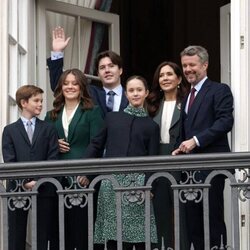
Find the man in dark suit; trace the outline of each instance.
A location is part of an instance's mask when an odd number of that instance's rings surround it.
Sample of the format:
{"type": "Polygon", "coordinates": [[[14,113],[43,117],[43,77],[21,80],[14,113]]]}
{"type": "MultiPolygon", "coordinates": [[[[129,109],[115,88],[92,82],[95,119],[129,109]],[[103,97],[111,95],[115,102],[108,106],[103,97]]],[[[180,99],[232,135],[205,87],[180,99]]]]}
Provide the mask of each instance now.
{"type": "MultiPolygon", "coordinates": [[[[127,107],[128,103],[124,90],[120,82],[120,77],[123,71],[122,64],[122,60],[119,55],[112,51],[105,51],[98,54],[96,60],[95,66],[102,84],[101,88],[94,85],[90,85],[89,88],[90,94],[94,101],[96,105],[100,106],[102,110],[103,118],[107,112],[113,111],[117,111],[122,110],[127,107]],[[111,106],[109,100],[112,99],[111,106]]],[[[67,46],[70,40],[70,37],[66,39],[65,36],[64,29],[60,27],[56,27],[53,31],[53,36],[51,58],[47,58],[47,64],[49,68],[50,72],[50,81],[52,92],[56,88],[58,80],[63,70],[63,51],[67,46]]]]}
{"type": "MultiPolygon", "coordinates": [[[[2,150],[4,162],[22,162],[35,161],[56,160],[59,152],[57,133],[53,125],[41,120],[37,118],[42,109],[42,96],[43,90],[33,85],[24,85],[17,90],[16,95],[16,100],[17,104],[21,110],[21,117],[15,122],[6,126],[4,129],[2,137],[2,150]]],[[[58,233],[58,204],[55,187],[50,183],[45,183],[40,186],[37,201],[37,250],[47,250],[49,240],[50,249],[59,250],[58,233]]],[[[12,196],[9,200],[9,205],[14,211],[9,209],[8,213],[9,229],[9,250],[25,250],[26,241],[27,219],[28,212],[25,205],[20,207],[15,207],[15,197],[12,196]]],[[[18,180],[9,180],[7,183],[7,192],[13,192],[15,191],[20,192],[30,190],[34,187],[37,181],[29,179],[24,181],[18,180]],[[22,183],[21,188],[17,184],[18,181],[22,183]]]]}
{"type": "MultiPolygon", "coordinates": [[[[182,105],[181,116],[181,142],[178,148],[171,154],[176,155],[182,153],[205,153],[230,152],[230,148],[228,142],[227,133],[231,131],[233,124],[233,97],[230,89],[228,85],[211,81],[207,76],[207,72],[209,57],[206,49],[200,46],[190,46],[181,51],[181,61],[184,74],[187,80],[191,85],[191,89],[190,93],[184,101],[182,105]]],[[[215,246],[220,247],[221,239],[223,235],[223,241],[226,245],[226,227],[224,221],[224,214],[223,193],[225,181],[225,176],[218,175],[211,181],[211,188],[209,192],[209,209],[210,231],[210,248],[215,246]]],[[[188,201],[186,206],[190,244],[193,243],[195,250],[204,250],[203,213],[202,202],[196,203],[193,201],[188,201]]],[[[196,180],[204,181],[209,172],[207,171],[202,171],[196,174],[196,180]]]]}

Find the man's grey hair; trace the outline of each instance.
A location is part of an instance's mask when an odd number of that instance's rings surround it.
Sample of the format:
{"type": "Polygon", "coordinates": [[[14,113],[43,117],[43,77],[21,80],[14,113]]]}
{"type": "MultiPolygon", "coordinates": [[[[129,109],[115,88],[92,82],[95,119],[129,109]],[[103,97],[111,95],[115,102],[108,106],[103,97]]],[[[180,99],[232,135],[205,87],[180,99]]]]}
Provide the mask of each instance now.
{"type": "Polygon", "coordinates": [[[192,56],[197,55],[200,59],[202,63],[209,62],[209,56],[207,51],[204,47],[195,45],[191,45],[191,46],[186,47],[180,54],[181,57],[186,56],[192,56]]]}

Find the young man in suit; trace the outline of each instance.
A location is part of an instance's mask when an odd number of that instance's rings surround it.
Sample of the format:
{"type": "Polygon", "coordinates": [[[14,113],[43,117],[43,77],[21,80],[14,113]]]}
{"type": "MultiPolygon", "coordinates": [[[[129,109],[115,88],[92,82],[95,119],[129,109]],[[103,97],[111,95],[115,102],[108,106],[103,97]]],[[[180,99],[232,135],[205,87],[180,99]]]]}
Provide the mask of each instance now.
{"type": "MultiPolygon", "coordinates": [[[[42,96],[43,90],[33,85],[24,85],[17,90],[16,95],[16,102],[21,111],[21,117],[15,122],[6,126],[3,131],[2,140],[2,150],[4,162],[23,162],[34,161],[57,160],[59,151],[57,133],[53,125],[39,119],[36,117],[41,114],[43,97],[42,96]]],[[[37,250],[47,250],[49,243],[50,249],[59,250],[58,233],[58,204],[55,187],[50,183],[45,183],[40,186],[37,201],[37,250]]],[[[27,204],[20,208],[15,207],[15,197],[11,196],[9,200],[10,202],[8,214],[9,228],[9,250],[25,250],[26,241],[27,219],[28,212],[26,208],[27,204]]],[[[33,188],[37,184],[35,180],[27,179],[29,180],[9,180],[7,183],[7,192],[24,192],[33,188]]]]}
{"type": "MultiPolygon", "coordinates": [[[[207,76],[207,70],[209,61],[209,57],[206,49],[200,46],[190,46],[181,51],[181,61],[184,74],[187,80],[191,85],[191,89],[190,93],[182,104],[181,117],[181,138],[179,147],[171,154],[176,155],[182,153],[207,153],[230,152],[227,134],[232,129],[234,120],[233,117],[233,97],[230,89],[228,85],[212,81],[207,76]]],[[[224,210],[223,193],[225,181],[225,176],[218,175],[211,180],[211,188],[209,191],[209,209],[210,231],[210,248],[215,246],[220,247],[221,241],[221,235],[225,246],[226,242],[226,227],[224,221],[224,210]]],[[[195,249],[201,250],[204,249],[203,211],[202,202],[196,203],[193,201],[188,201],[186,206],[190,244],[193,243],[195,249]]],[[[208,171],[201,171],[195,175],[197,180],[204,181],[209,173],[208,171]]]]}
{"type": "MultiPolygon", "coordinates": [[[[122,64],[122,60],[120,56],[116,53],[112,51],[105,51],[98,54],[96,60],[95,64],[97,72],[102,84],[102,88],[98,87],[94,85],[90,85],[89,88],[90,94],[94,101],[97,106],[98,104],[101,108],[103,117],[108,113],[106,112],[123,110],[127,107],[128,103],[125,93],[120,81],[121,81],[120,77],[123,71],[122,64]]],[[[63,70],[63,51],[67,46],[70,40],[70,36],[66,39],[63,27],[56,27],[53,31],[53,35],[51,58],[47,58],[47,64],[49,68],[50,72],[50,82],[52,91],[54,91],[57,85],[58,80],[63,70]]]]}

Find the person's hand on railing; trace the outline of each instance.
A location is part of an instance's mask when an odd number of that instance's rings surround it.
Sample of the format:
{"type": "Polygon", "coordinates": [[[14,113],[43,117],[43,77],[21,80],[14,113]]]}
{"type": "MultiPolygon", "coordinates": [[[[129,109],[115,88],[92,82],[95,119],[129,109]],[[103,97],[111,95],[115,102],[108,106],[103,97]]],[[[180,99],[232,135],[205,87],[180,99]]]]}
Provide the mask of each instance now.
{"type": "Polygon", "coordinates": [[[90,183],[88,178],[85,176],[77,176],[77,180],[80,185],[84,187],[87,187],[89,184],[90,183]]]}
{"type": "Polygon", "coordinates": [[[62,52],[67,46],[71,38],[71,37],[66,38],[65,36],[64,29],[62,27],[58,26],[52,32],[52,50],[56,52],[62,52]]]}
{"type": "Polygon", "coordinates": [[[180,144],[179,149],[184,153],[189,153],[197,146],[194,138],[191,138],[191,139],[184,141],[180,144]]]}
{"type": "Polygon", "coordinates": [[[62,153],[66,153],[70,151],[70,148],[69,143],[64,140],[66,139],[58,139],[59,147],[59,151],[62,153]]]}
{"type": "Polygon", "coordinates": [[[197,145],[194,138],[191,138],[191,139],[184,141],[180,144],[179,148],[178,148],[172,152],[172,155],[176,155],[184,153],[188,154],[189,153],[194,149],[197,145]]]}
{"type": "Polygon", "coordinates": [[[24,188],[27,190],[32,190],[36,183],[37,182],[33,180],[33,181],[28,182],[24,184],[24,188]]]}

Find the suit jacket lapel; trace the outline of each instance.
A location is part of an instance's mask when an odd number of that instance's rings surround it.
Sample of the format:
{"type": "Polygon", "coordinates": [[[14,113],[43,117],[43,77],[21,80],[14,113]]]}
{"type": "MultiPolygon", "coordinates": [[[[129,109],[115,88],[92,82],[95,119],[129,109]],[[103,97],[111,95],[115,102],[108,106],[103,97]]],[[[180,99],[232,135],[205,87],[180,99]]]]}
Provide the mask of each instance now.
{"type": "Polygon", "coordinates": [[[29,139],[25,128],[22,120],[20,119],[22,118],[19,118],[16,123],[18,129],[28,144],[30,144],[30,140],[29,139]]]}
{"type": "MultiPolygon", "coordinates": [[[[106,93],[104,89],[102,87],[102,90],[101,88],[99,92],[98,90],[98,93],[99,103],[105,115],[108,111],[107,112],[106,101],[106,93]]],[[[124,92],[124,91],[123,89],[122,94],[121,101],[119,110],[122,111],[128,106],[128,101],[124,92]]]]}
{"type": "Polygon", "coordinates": [[[68,142],[70,142],[73,136],[74,132],[74,131],[78,123],[78,122],[81,118],[83,114],[84,113],[82,109],[82,105],[80,103],[69,125],[68,138],[68,142]]]}
{"type": "Polygon", "coordinates": [[[106,100],[106,93],[104,89],[102,87],[99,92],[98,90],[98,96],[100,105],[105,115],[107,113],[106,100]]]}
{"type": "Polygon", "coordinates": [[[190,110],[188,115],[190,120],[192,121],[196,116],[196,115],[199,110],[200,106],[203,101],[206,94],[209,89],[211,84],[210,83],[208,79],[203,83],[203,84],[201,88],[197,94],[192,105],[192,108],[190,110]]]}
{"type": "Polygon", "coordinates": [[[120,106],[119,110],[122,111],[128,106],[128,101],[126,96],[124,92],[124,88],[122,91],[122,94],[120,106]]]}
{"type": "Polygon", "coordinates": [[[32,144],[34,144],[37,139],[39,134],[41,130],[41,120],[37,118],[36,119],[35,130],[34,131],[32,140],[32,144]]]}

